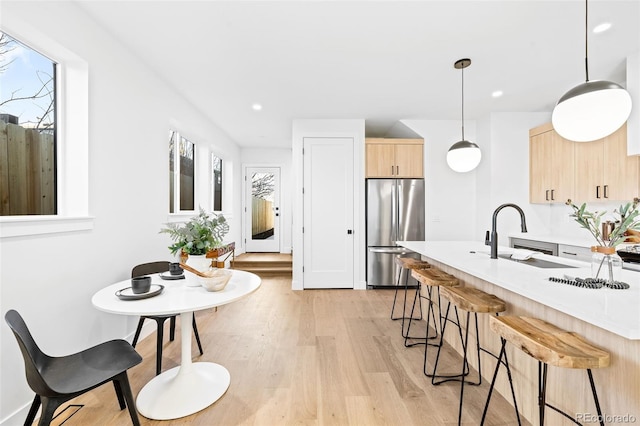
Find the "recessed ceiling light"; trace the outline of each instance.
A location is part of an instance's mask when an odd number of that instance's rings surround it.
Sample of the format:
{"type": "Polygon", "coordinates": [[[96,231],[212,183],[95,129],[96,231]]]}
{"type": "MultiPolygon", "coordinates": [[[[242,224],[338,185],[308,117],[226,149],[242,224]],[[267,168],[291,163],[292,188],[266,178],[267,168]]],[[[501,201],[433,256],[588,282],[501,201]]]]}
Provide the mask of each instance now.
{"type": "Polygon", "coordinates": [[[491,96],[495,98],[501,97],[503,95],[503,91],[499,90],[495,90],[497,91],[492,92],[491,96]]]}
{"type": "Polygon", "coordinates": [[[596,26],[593,30],[593,33],[601,33],[606,31],[610,29],[612,25],[611,23],[606,22],[596,26]]]}
{"type": "Polygon", "coordinates": [[[255,103],[252,105],[252,109],[256,111],[260,111],[262,109],[262,105],[257,103],[255,103]]]}

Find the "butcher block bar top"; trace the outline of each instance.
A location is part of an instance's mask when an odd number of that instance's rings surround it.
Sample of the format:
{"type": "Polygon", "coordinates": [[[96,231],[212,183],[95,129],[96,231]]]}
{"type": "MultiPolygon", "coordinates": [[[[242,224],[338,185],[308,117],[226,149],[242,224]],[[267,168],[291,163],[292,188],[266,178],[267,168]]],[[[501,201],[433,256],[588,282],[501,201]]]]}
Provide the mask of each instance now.
{"type": "Polygon", "coordinates": [[[590,276],[590,265],[579,261],[536,253],[533,257],[548,267],[540,267],[512,260],[507,257],[516,250],[506,247],[499,247],[499,259],[490,259],[488,246],[476,241],[399,241],[398,244],[427,257],[541,304],[628,339],[640,341],[640,272],[626,270],[622,271],[621,279],[630,285],[630,289],[618,290],[605,288],[595,289],[588,289],[562,283],[549,281],[549,277],[573,277],[586,278],[590,276]]]}

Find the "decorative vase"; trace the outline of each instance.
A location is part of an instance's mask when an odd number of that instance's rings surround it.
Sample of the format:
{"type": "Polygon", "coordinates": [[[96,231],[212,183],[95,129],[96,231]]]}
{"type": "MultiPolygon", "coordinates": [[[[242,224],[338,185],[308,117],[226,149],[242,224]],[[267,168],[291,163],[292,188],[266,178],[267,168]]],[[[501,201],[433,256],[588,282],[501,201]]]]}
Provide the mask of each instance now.
{"type": "MultiPolygon", "coordinates": [[[[209,270],[211,266],[211,259],[206,257],[206,255],[195,255],[189,254],[187,259],[185,263],[189,266],[201,272],[205,272],[209,270]]],[[[195,274],[190,274],[187,276],[186,285],[191,286],[199,286],[200,282],[195,274]]]]}
{"type": "Polygon", "coordinates": [[[620,281],[620,277],[622,269],[622,260],[616,252],[614,247],[600,246],[592,246],[591,249],[592,252],[591,269],[592,278],[604,280],[605,285],[612,285],[616,282],[620,281]]]}

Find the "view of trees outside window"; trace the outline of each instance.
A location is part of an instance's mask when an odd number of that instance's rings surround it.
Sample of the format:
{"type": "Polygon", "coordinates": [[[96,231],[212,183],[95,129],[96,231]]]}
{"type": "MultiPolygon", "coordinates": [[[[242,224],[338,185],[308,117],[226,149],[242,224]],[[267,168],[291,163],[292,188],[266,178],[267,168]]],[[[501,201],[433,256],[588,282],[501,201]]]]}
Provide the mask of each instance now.
{"type": "Polygon", "coordinates": [[[176,131],[170,129],[169,134],[170,174],[170,213],[177,213],[183,211],[195,211],[194,199],[195,189],[195,144],[183,137],[176,131]],[[179,203],[176,209],[176,202],[179,203]]]}
{"type": "Polygon", "coordinates": [[[55,90],[56,66],[55,62],[5,33],[0,32],[0,165],[0,215],[49,215],[56,214],[56,101],[55,90]]]}
{"type": "Polygon", "coordinates": [[[212,187],[213,211],[222,211],[222,175],[223,171],[222,164],[222,159],[218,157],[214,154],[212,154],[212,187]]]}

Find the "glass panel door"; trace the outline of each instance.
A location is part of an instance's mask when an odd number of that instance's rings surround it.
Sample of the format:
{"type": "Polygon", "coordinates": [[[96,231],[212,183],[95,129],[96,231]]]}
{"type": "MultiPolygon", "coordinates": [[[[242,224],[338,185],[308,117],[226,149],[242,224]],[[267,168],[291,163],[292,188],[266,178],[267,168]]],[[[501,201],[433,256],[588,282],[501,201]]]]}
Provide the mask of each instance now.
{"type": "Polygon", "coordinates": [[[280,168],[264,168],[252,167],[246,169],[246,181],[247,187],[246,214],[247,218],[245,230],[247,252],[280,252],[279,240],[280,210],[279,190],[280,168]]]}

